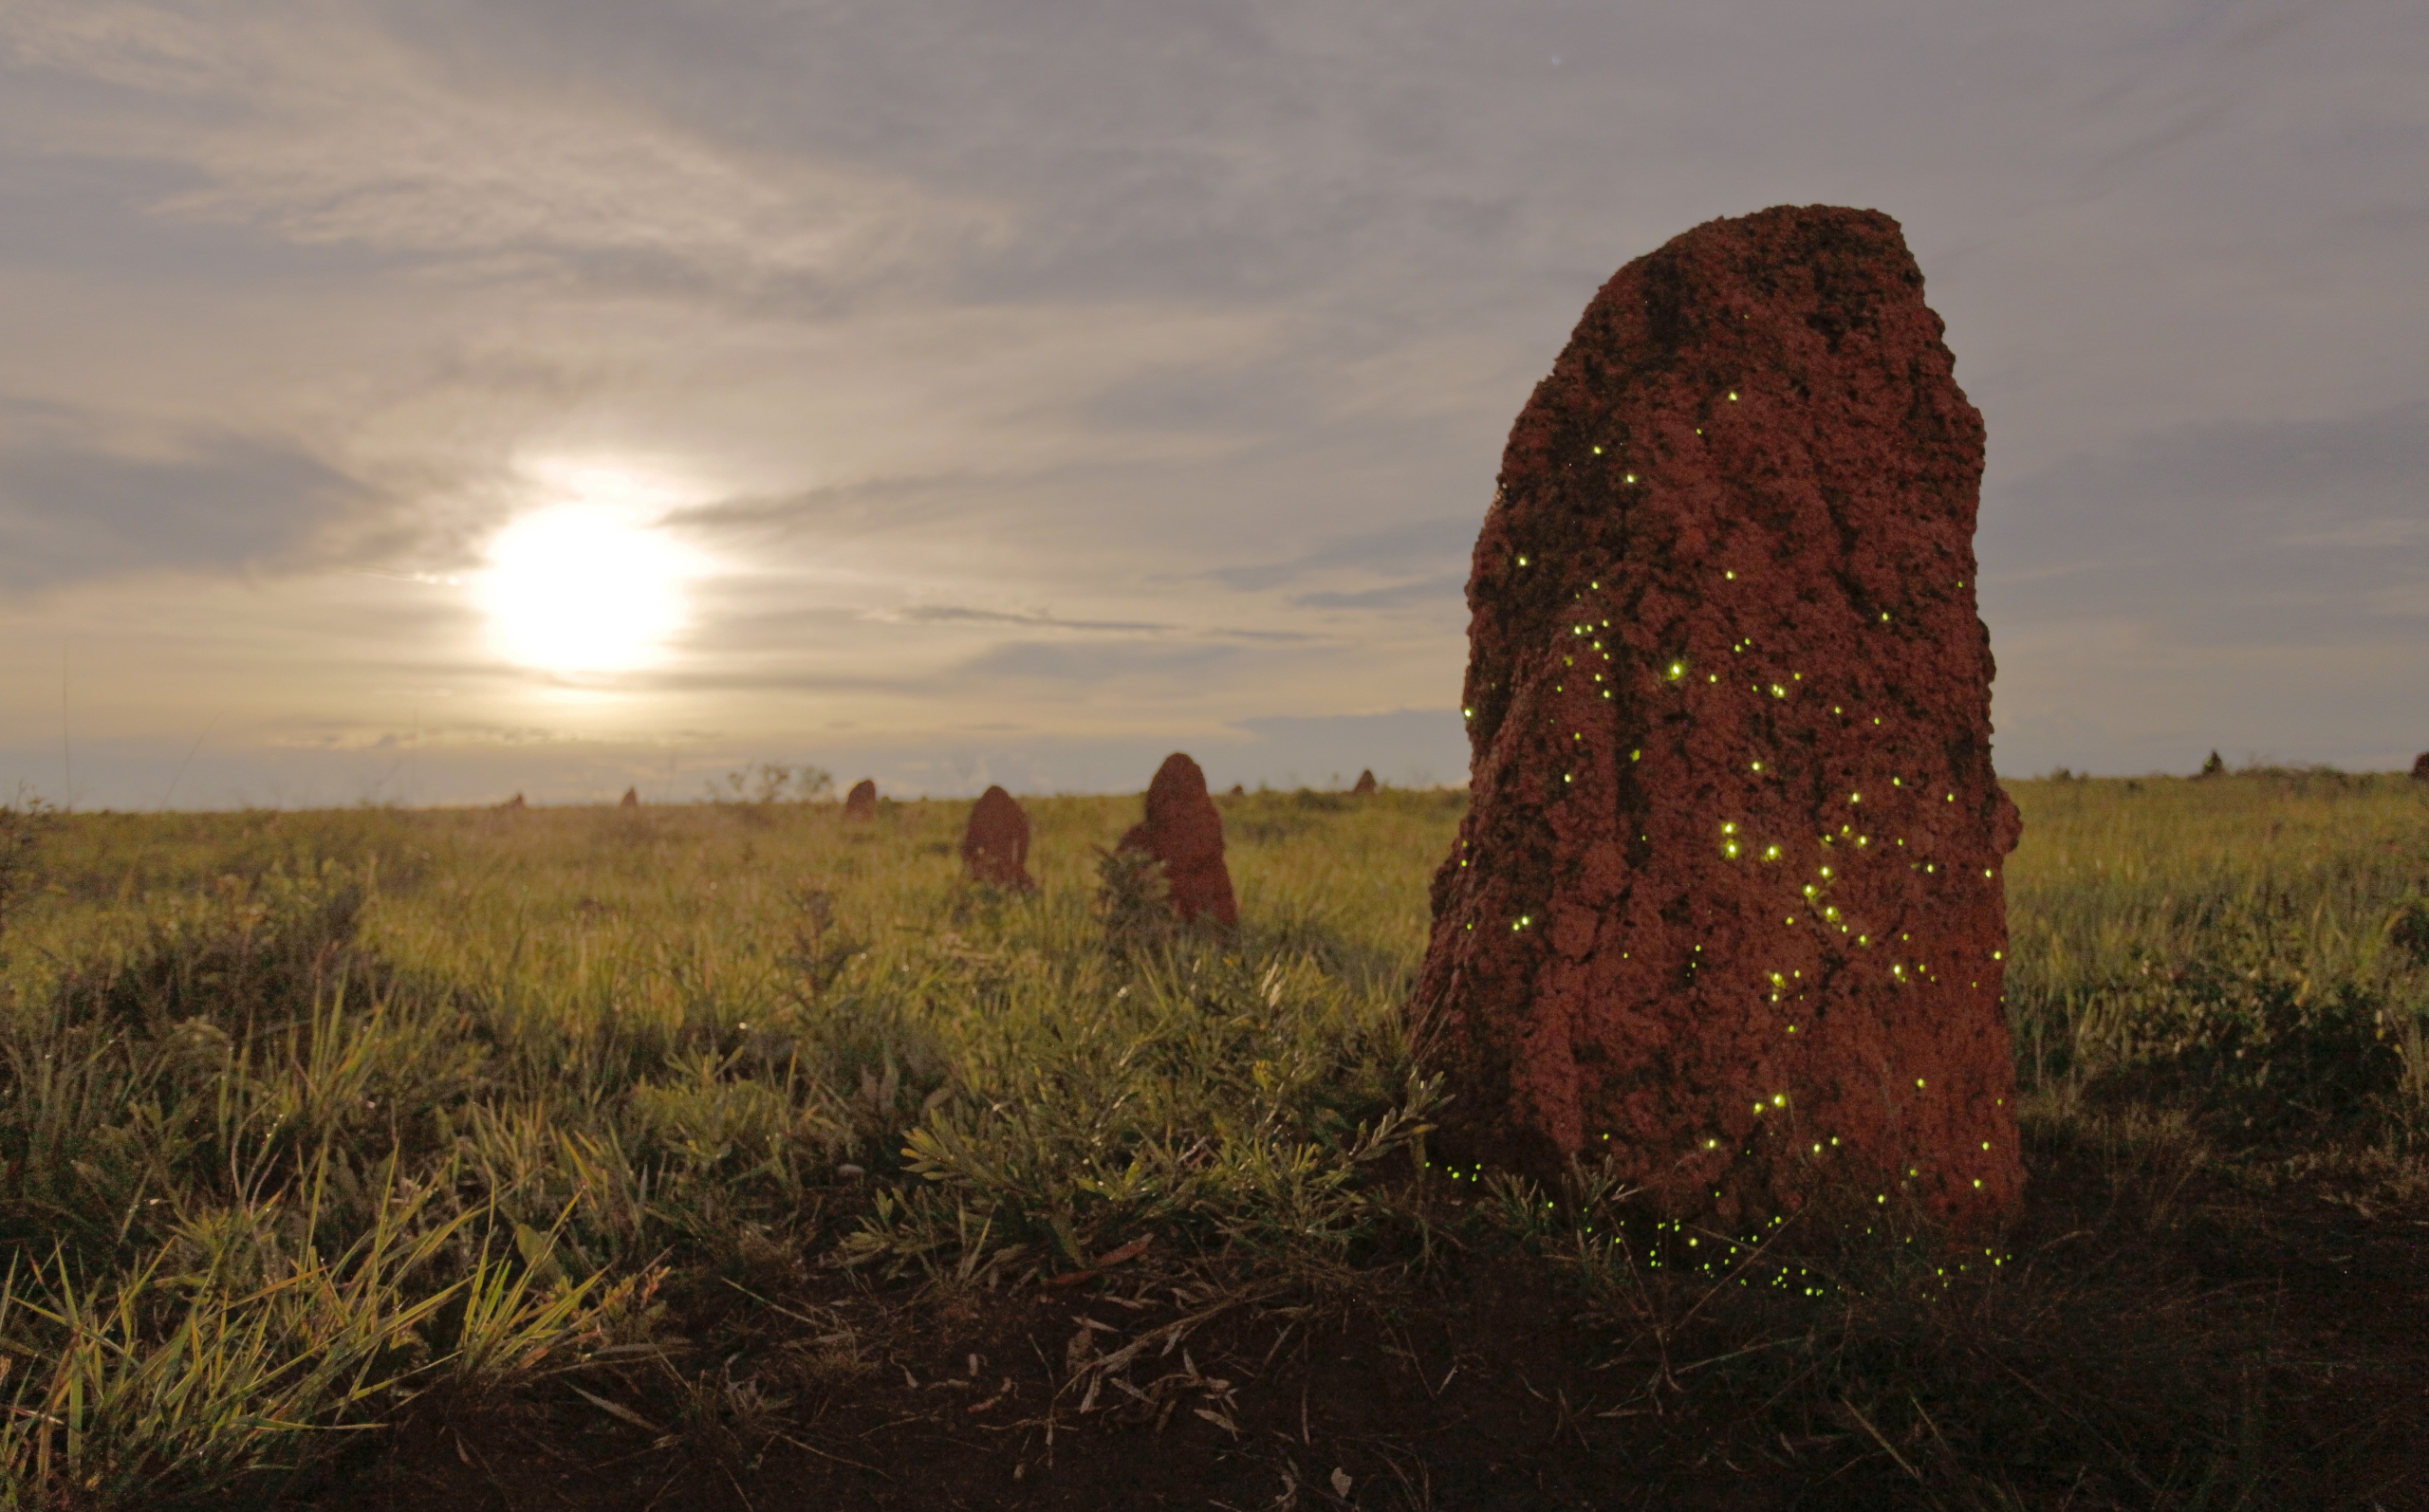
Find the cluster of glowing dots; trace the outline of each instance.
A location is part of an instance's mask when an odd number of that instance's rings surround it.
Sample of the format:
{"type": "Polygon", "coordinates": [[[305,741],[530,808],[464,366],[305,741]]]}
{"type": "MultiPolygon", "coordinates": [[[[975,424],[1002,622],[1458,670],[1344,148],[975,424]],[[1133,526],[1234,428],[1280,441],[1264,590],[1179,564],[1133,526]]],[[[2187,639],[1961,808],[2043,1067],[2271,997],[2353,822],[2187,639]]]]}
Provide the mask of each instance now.
{"type": "MultiPolygon", "coordinates": [[[[1740,825],[1731,821],[1722,825],[1723,854],[1732,860],[1740,856],[1752,842],[1740,837],[1740,825]]],[[[1663,679],[1674,684],[1685,681],[1691,669],[1688,660],[1682,656],[1672,660],[1662,670],[1663,679]]],[[[1610,629],[1610,621],[1606,619],[1598,622],[1590,618],[1581,623],[1572,622],[1571,632],[1574,638],[1589,638],[1598,631],[1610,629]]],[[[1766,684],[1758,679],[1749,686],[1757,694],[1768,691],[1773,699],[1785,699],[1789,690],[1788,686],[1775,682],[1766,684]]],[[[1840,912],[1835,906],[1823,906],[1821,915],[1826,922],[1837,925],[1842,933],[1853,933],[1851,926],[1842,921],[1840,912]]],[[[1760,858],[1768,863],[1782,859],[1782,849],[1776,842],[1762,847],[1760,858]]],[[[1853,834],[1852,825],[1842,825],[1841,835],[1852,838],[1858,848],[1869,847],[1869,836],[1853,834]]],[[[1907,979],[1907,966],[1903,963],[1892,963],[1892,976],[1903,984],[1907,979]]],[[[1802,894],[1808,900],[1819,899],[1820,885],[1805,884],[1802,894]]],[[[1732,646],[1733,653],[1743,655],[1754,645],[1749,636],[1732,646]]],[[[1511,927],[1513,931],[1524,931],[1533,923],[1531,915],[1522,915],[1511,927]]],[[[1602,654],[1606,664],[1611,659],[1600,639],[1590,639],[1591,650],[1602,654]]],[[[1775,986],[1785,988],[1788,980],[1778,971],[1769,974],[1775,986]]],[[[1826,882],[1833,876],[1832,869],[1826,865],[1818,868],[1818,876],[1826,882]]],[[[1863,800],[1861,791],[1849,791],[1848,802],[1851,806],[1860,805],[1863,800]]],[[[1772,1097],[1771,1107],[1785,1107],[1787,1100],[1785,1093],[1772,1097]]],[[[1767,1106],[1758,1101],[1752,1105],[1752,1114],[1760,1117],[1767,1106]]],[[[1760,774],[1764,765],[1757,761],[1750,764],[1750,770],[1760,774]]],[[[1842,717],[1845,714],[1845,705],[1833,705],[1833,713],[1842,717]]],[[[1837,837],[1825,834],[1821,839],[1825,845],[1832,843],[1837,837]]],[[[1641,760],[1641,748],[1630,752],[1631,761],[1641,760]]],[[[1723,574],[1727,580],[1734,581],[1736,575],[1733,568],[1723,574]]],[[[1813,1153],[1820,1154],[1824,1147],[1818,1142],[1810,1146],[1813,1153]]],[[[1924,870],[1937,873],[1936,863],[1921,863],[1924,870]]],[[[1956,796],[1953,791],[1944,795],[1944,802],[1955,803],[1956,796]]],[[[1790,682],[1802,682],[1802,673],[1791,673],[1790,682]]],[[[1893,786],[1902,787],[1902,777],[1892,777],[1893,786]]],[[[1463,709],[1463,717],[1474,718],[1474,709],[1463,709]]],[[[1706,1149],[1717,1149],[1717,1140],[1707,1140],[1706,1149]]],[[[1891,615],[1885,611],[1880,616],[1882,622],[1890,622],[1891,615]]],[[[1869,945],[1867,934],[1858,937],[1859,945],[1869,945]]],[[[1607,700],[1613,695],[1606,687],[1601,695],[1607,700]]],[[[1564,774],[1564,783],[1573,783],[1573,774],[1564,774]]],[[[1572,740],[1583,741],[1583,732],[1573,732],[1572,740]]],[[[1926,974],[1924,967],[1918,965],[1915,969],[1919,975],[1926,974]]],[[[1798,1026],[1787,1025],[1787,1033],[1795,1034],[1798,1026]]],[[[1717,684],[1717,673],[1708,675],[1708,681],[1717,684]]],[[[1977,1177],[1972,1183],[1977,1189],[1984,1184],[1977,1177]]],[[[1565,658],[1565,664],[1574,667],[1574,657],[1565,658]]],[[[1528,559],[1522,556],[1518,559],[1521,566],[1528,565],[1528,559]]],[[[1993,870],[1985,868],[1985,878],[1993,876],[1993,870]]],[[[1885,1205],[1887,1195],[1883,1192],[1877,1200],[1885,1205]]],[[[1595,673],[1594,680],[1599,683],[1604,680],[1602,673],[1595,673]]],[[[1796,922],[1792,914],[1785,921],[1791,926],[1796,922]]],[[[1917,1079],[1919,1091],[1924,1088],[1922,1079],[1917,1079]]],[[[1877,727],[1882,723],[1876,715],[1871,722],[1877,727]]],[[[1771,1002],[1779,1002],[1779,992],[1773,992],[1771,1002]]],[[[1597,581],[1590,587],[1599,592],[1601,585],[1597,581]]],[[[1901,849],[1907,842],[1901,838],[1897,842],[1901,849]]],[[[1628,473],[1627,482],[1634,483],[1635,476],[1628,473]]],[[[1993,952],[1993,959],[1999,959],[2003,952],[1993,952]]],[[[1834,1136],[1829,1143],[1837,1146],[1838,1141],[1834,1136]]],[[[1595,452],[1600,455],[1603,449],[1597,446],[1595,452]]],[[[1802,970],[1793,973],[1801,980],[1802,970]]],[[[1986,1152],[1990,1147],[1986,1140],[1983,1145],[1986,1152]]],[[[1998,1257],[1992,1256],[1994,1264],[1998,1257]]]]}
{"type": "MultiPolygon", "coordinates": [[[[1657,1242],[1645,1258],[1651,1267],[1683,1268],[1708,1273],[1730,1266],[1741,1285],[1752,1284],[1746,1273],[1760,1259],[1768,1237],[1762,1229],[1734,1239],[1705,1229],[1691,1229],[1685,1220],[1658,1220],[1650,1226],[1657,1242]],[[1693,1255],[1680,1255],[1674,1246],[1678,1240],[1693,1255]],[[1666,1234],[1671,1245],[1660,1242],[1666,1234]]],[[[1538,1200],[1526,1182],[1506,1177],[1496,1183],[1479,1163],[1439,1168],[1449,1179],[1494,1189],[1526,1226],[1540,1232],[1533,1218],[1522,1216],[1531,1211],[1557,1212],[1559,1205],[1548,1199],[1538,1200]]],[[[1776,1288],[1795,1287],[1803,1296],[1818,1298],[1826,1294],[1825,1281],[1805,1267],[1794,1267],[1794,1281],[1785,1262],[1771,1276],[1770,1284],[1776,1288]]],[[[1987,1246],[1981,1253],[1993,1268],[2002,1266],[2006,1258],[1987,1246]]],[[[1763,1230],[1783,1228],[1788,1219],[1775,1215],[1766,1221],[1763,1230]]],[[[1773,1095],[1769,1106],[1783,1109],[1789,1100],[1785,1093],[1773,1095]]],[[[1577,1227],[1585,1234],[1593,1235],[1597,1227],[1579,1217],[1577,1227]]],[[[1934,1271],[1946,1286],[1952,1268],[1942,1265],[1934,1271]]],[[[1706,1138],[1702,1147],[1707,1152],[1720,1149],[1718,1138],[1706,1138]]],[[[1818,1139],[1809,1146],[1810,1154],[1821,1155],[1826,1147],[1818,1139]]],[[[1960,1275],[1971,1270],[1971,1262],[1958,1262],[1953,1269],[1960,1275]]],[[[1919,1179],[1919,1167],[1908,1167],[1906,1180],[1919,1179]]],[[[1886,1207],[1887,1192],[1877,1194],[1876,1205],[1886,1207]]],[[[1757,1116],[1766,1110],[1764,1102],[1752,1105],[1757,1116]]],[[[1836,1135],[1826,1141],[1834,1149],[1842,1144],[1836,1135]]],[[[1925,1079],[1916,1079],[1919,1091],[1926,1087],[1925,1079]]],[[[1913,1245],[1915,1236],[1905,1235],[1901,1243],[1913,1245]]],[[[1724,1194],[1715,1189],[1712,1195],[1717,1203],[1724,1194]]],[[[1606,1132],[1600,1136],[1606,1144],[1613,1136],[1606,1132]]],[[[1993,1148],[1987,1139],[1980,1147],[1987,1152],[1993,1148]]],[[[1977,1189],[1984,1184],[1977,1177],[1972,1184],[1977,1189]]]]}

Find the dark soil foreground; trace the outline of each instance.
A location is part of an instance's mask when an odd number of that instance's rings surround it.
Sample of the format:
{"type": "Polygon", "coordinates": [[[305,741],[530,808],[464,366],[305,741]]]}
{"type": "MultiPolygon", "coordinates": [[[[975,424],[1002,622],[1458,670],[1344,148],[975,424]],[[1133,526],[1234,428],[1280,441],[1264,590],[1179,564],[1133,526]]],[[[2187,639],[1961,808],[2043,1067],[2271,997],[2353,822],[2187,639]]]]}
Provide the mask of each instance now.
{"type": "MultiPolygon", "coordinates": [[[[1412,1203],[1409,1250],[1363,1265],[1233,1269],[1145,1252],[1074,1283],[886,1290],[812,1268],[770,1306],[735,1295],[732,1313],[687,1318],[689,1336],[723,1343],[547,1379],[505,1401],[435,1403],[298,1484],[252,1487],[244,1503],[399,1512],[552,1507],[644,1512],[796,1508],[1867,1508],[1871,1507],[2429,1509],[2429,1212],[2289,1178],[2268,1191],[2203,1168],[2193,1151],[2043,1132],[2028,1217],[1995,1280],[1916,1286],[1931,1267],[1873,1263],[1867,1283],[1821,1300],[1669,1272],[1630,1288],[1597,1287],[1570,1251],[1436,1201],[1412,1203]]],[[[1841,1246],[1838,1275],[1867,1263],[1841,1246]]]]}

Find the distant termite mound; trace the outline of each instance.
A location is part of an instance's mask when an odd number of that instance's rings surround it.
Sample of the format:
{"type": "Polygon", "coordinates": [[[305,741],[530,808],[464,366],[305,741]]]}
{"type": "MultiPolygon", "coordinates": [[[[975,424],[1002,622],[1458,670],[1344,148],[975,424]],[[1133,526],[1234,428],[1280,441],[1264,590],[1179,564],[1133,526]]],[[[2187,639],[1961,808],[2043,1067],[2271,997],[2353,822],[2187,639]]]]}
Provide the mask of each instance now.
{"type": "Polygon", "coordinates": [[[1123,835],[1116,849],[1143,852],[1162,864],[1172,913],[1184,922],[1210,921],[1227,929],[1237,926],[1237,907],[1225,861],[1221,818],[1209,792],[1202,769],[1189,755],[1177,752],[1169,756],[1156,773],[1146,793],[1144,820],[1123,835]]]}
{"type": "Polygon", "coordinates": [[[629,786],[620,801],[619,806],[622,808],[637,808],[640,806],[640,801],[639,797],[637,787],[629,786]]]}
{"type": "Polygon", "coordinates": [[[508,800],[496,805],[501,811],[520,811],[528,807],[524,794],[518,790],[508,800]]]}
{"type": "Polygon", "coordinates": [[[877,817],[878,788],[873,779],[862,779],[849,790],[844,805],[844,818],[848,821],[874,821],[877,817]]]}
{"type": "Polygon", "coordinates": [[[1030,841],[1030,823],[1023,807],[1001,785],[991,785],[973,807],[959,850],[972,881],[1020,891],[1033,891],[1036,885],[1025,869],[1030,841]]]}
{"type": "Polygon", "coordinates": [[[1371,795],[1378,791],[1379,784],[1371,769],[1363,769],[1352,789],[1353,795],[1360,796],[1371,795]]]}
{"type": "Polygon", "coordinates": [[[2418,755],[2411,770],[2411,776],[2414,781],[2429,783],[2429,751],[2418,755]]]}
{"type": "Polygon", "coordinates": [[[1604,1158],[1672,1212],[1758,1223],[1826,1192],[1914,1206],[1972,1232],[2015,1208],[2022,1182],[2005,1015],[2002,866],[2020,827],[1989,760],[1991,649],[1975,606],[1974,539],[1984,438],[1897,222],[1871,211],[1786,207],[1705,224],[1622,268],[1598,294],[1514,425],[1474,558],[1466,705],[1474,802],[1432,890],[1434,928],[1411,1014],[1422,1052],[1451,1084],[1438,1146],[1451,1158],[1554,1174],[1571,1158],[1604,1158]]]}

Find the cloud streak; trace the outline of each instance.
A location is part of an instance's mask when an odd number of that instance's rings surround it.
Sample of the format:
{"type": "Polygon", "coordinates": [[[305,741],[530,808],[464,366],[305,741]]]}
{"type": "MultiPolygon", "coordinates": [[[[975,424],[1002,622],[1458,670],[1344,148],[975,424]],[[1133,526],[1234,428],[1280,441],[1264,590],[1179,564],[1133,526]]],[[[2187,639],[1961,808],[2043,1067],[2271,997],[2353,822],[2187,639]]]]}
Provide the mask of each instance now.
{"type": "Polygon", "coordinates": [[[1212,640],[1232,640],[1287,643],[1307,642],[1319,637],[1295,632],[1220,627],[1196,629],[1165,622],[1119,620],[1073,620],[1044,614],[1020,613],[939,604],[916,604],[872,617],[887,622],[919,624],[977,625],[1061,631],[1082,634],[1110,634],[1212,640]]]}
{"type": "Polygon", "coordinates": [[[162,454],[109,450],[92,442],[0,436],[0,586],[36,591],[89,580],[144,572],[225,573],[295,566],[334,524],[369,505],[372,490],[320,460],[273,439],[237,435],[187,438],[162,454]]]}

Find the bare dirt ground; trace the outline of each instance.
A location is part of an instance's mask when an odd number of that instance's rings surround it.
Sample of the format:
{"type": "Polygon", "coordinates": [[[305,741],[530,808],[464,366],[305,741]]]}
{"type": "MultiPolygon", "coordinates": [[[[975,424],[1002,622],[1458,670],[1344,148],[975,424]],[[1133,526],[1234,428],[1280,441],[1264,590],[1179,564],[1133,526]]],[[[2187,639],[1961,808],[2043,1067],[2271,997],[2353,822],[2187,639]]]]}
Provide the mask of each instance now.
{"type": "Polygon", "coordinates": [[[1452,1239],[1459,1215],[1437,1203],[1432,1263],[1394,1255],[1335,1275],[1262,1280],[1148,1252],[1077,1283],[954,1295],[868,1289],[829,1272],[783,1304],[802,1318],[851,1319],[833,1333],[763,1341],[761,1356],[592,1370],[507,1403],[435,1402],[279,1501],[374,1512],[561,1507],[601,1512],[767,1512],[775,1508],[1606,1508],[1771,1509],[1903,1506],[2429,1508],[2429,1214],[2324,1200],[2314,1187],[2258,1194],[2156,1154],[2044,1142],[2035,1151],[2030,1212],[1994,1285],[1953,1290],[1932,1309],[1786,1299],[1723,1283],[1648,1288],[1633,1316],[1582,1293],[1574,1267],[1540,1251],[1452,1239]],[[798,1394],[763,1414],[700,1411],[702,1372],[732,1378],[790,1357],[798,1394]]]}

